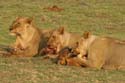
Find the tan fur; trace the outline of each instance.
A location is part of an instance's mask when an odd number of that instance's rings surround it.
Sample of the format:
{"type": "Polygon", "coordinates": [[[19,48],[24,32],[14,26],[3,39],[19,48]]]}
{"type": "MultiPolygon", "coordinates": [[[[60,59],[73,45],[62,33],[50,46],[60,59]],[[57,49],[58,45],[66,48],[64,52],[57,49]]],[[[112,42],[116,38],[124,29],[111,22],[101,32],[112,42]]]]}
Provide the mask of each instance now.
{"type": "Polygon", "coordinates": [[[112,38],[108,37],[96,37],[93,35],[89,35],[88,38],[86,38],[82,37],[80,41],[77,43],[81,44],[77,47],[76,46],[76,50],[77,48],[81,48],[76,51],[79,51],[80,55],[81,53],[83,57],[85,56],[83,55],[87,55],[87,57],[86,58],[82,58],[80,59],[83,61],[83,65],[87,67],[92,67],[100,69],[100,68],[109,69],[125,69],[125,42],[112,38]]]}
{"type": "Polygon", "coordinates": [[[12,54],[15,56],[22,57],[30,57],[36,55],[38,53],[42,46],[44,46],[43,43],[45,41],[43,41],[45,38],[44,33],[41,33],[45,31],[43,30],[39,30],[38,28],[34,27],[33,22],[32,24],[32,19],[24,17],[20,17],[16,19],[12,24],[10,28],[10,32],[11,34],[16,36],[16,41],[13,46],[14,50],[13,52],[12,50],[12,54]]]}
{"type": "Polygon", "coordinates": [[[54,30],[52,34],[49,39],[48,44],[47,44],[49,49],[54,50],[55,53],[58,53],[61,49],[65,47],[69,47],[69,48],[73,46],[80,37],[80,35],[79,34],[71,33],[68,32],[64,30],[64,27],[61,27],[61,28],[54,30]]]}
{"type": "Polygon", "coordinates": [[[81,39],[78,42],[76,42],[76,46],[75,46],[75,49],[72,51],[75,52],[75,53],[78,56],[78,58],[83,58],[87,54],[87,51],[92,42],[98,37],[94,35],[91,35],[90,37],[89,36],[91,34],[86,32],[84,34],[83,36],[84,36],[84,38],[82,36],[81,39]],[[83,55],[85,55],[83,56],[83,55]],[[89,38],[88,37],[89,37],[89,38]],[[78,55],[77,54],[78,54],[78,55]]]}

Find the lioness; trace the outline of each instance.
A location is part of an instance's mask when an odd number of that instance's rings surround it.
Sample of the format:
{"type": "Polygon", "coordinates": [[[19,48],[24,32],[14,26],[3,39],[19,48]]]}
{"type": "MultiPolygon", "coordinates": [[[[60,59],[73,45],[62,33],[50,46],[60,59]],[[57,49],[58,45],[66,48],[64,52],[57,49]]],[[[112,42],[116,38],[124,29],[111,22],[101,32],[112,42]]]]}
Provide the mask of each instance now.
{"type": "Polygon", "coordinates": [[[42,30],[42,31],[38,28],[34,27],[33,23],[31,18],[24,17],[20,17],[16,19],[12,24],[9,30],[10,30],[11,35],[17,36],[16,37],[16,41],[13,45],[12,47],[15,49],[12,51],[13,56],[14,55],[20,57],[24,56],[26,57],[30,57],[36,55],[40,49],[42,45],[40,44],[44,42],[43,39],[43,34],[45,33],[41,33],[43,32],[41,31],[46,32],[42,30]]]}
{"type": "MultiPolygon", "coordinates": [[[[79,42],[77,42],[76,52],[78,52],[75,54],[80,54],[80,59],[83,63],[82,64],[87,67],[92,67],[100,69],[100,68],[109,69],[125,69],[125,42],[121,41],[120,40],[108,37],[98,37],[94,35],[87,33],[87,34],[83,36],[79,42]],[[81,57],[82,55],[82,59],[81,57]],[[85,56],[86,55],[88,56],[85,56]]],[[[79,58],[79,55],[78,56],[79,58]]]]}
{"type": "Polygon", "coordinates": [[[61,49],[65,47],[69,47],[69,48],[73,46],[80,37],[80,35],[78,34],[72,33],[68,33],[70,32],[65,31],[64,27],[61,27],[53,31],[48,41],[47,46],[47,50],[54,54],[57,54],[61,49]]]}

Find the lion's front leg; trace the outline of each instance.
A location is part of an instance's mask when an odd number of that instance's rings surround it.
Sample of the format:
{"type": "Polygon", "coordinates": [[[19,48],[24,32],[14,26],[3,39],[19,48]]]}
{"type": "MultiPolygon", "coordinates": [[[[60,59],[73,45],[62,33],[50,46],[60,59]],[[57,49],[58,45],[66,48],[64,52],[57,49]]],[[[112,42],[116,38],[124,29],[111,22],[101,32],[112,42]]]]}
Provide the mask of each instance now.
{"type": "Polygon", "coordinates": [[[15,42],[12,47],[13,50],[9,51],[13,54],[17,54],[15,55],[22,54],[24,52],[25,52],[26,49],[28,49],[28,47],[23,47],[20,43],[16,42],[15,42]]]}
{"type": "MultiPolygon", "coordinates": [[[[98,58],[88,57],[84,57],[81,59],[79,59],[83,61],[82,64],[82,66],[87,67],[95,68],[100,69],[102,68],[102,64],[99,59],[98,61],[98,58]]],[[[88,54],[88,56],[89,56],[89,55],[88,54]]],[[[91,54],[91,56],[92,56],[92,55],[91,54]]]]}

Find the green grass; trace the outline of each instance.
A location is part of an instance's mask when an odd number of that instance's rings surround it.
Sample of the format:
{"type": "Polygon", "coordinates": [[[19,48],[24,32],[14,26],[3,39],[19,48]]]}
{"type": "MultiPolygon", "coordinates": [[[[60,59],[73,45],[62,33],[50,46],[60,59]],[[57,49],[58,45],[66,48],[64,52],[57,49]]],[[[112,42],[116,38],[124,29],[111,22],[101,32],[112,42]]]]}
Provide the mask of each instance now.
{"type": "Polygon", "coordinates": [[[23,58],[19,59],[15,58],[10,58],[4,59],[6,58],[1,59],[0,63],[0,81],[4,83],[14,83],[18,81],[20,83],[41,83],[39,82],[46,83],[124,83],[125,79],[125,71],[119,70],[120,71],[112,70],[101,70],[93,69],[85,68],[87,69],[77,67],[69,66],[65,66],[57,65],[53,63],[52,62],[47,60],[43,60],[43,59],[39,57],[40,58],[23,58]]]}
{"type": "MultiPolygon", "coordinates": [[[[8,45],[12,43],[15,39],[9,35],[9,27],[14,19],[19,16],[24,16],[33,17],[35,23],[37,27],[42,28],[56,28],[60,26],[64,26],[68,31],[73,32],[77,32],[81,34],[85,31],[90,31],[95,34],[102,35],[104,35],[118,38],[123,39],[125,39],[125,0],[0,0],[0,44],[8,45]],[[59,7],[64,8],[64,10],[60,12],[56,12],[50,11],[43,9],[43,8],[47,7],[55,5],[59,7]],[[40,20],[44,17],[45,21],[40,20]]],[[[41,83],[39,82],[46,83],[98,83],[124,83],[125,81],[125,71],[119,70],[120,71],[111,70],[113,71],[105,70],[87,69],[76,67],[74,67],[62,66],[54,64],[50,61],[45,61],[41,59],[43,58],[23,58],[19,59],[15,58],[0,58],[0,83],[17,83],[15,82],[24,83],[41,83]]]]}

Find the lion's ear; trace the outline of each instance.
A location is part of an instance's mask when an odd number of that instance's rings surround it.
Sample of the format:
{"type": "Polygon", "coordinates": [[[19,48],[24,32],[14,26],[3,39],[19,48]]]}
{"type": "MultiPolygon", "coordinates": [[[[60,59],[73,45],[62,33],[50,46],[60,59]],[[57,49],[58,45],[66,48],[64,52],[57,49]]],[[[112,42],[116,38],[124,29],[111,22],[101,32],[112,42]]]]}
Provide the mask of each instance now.
{"type": "Polygon", "coordinates": [[[18,20],[22,17],[20,16],[18,16],[17,15],[16,20],[18,20]]]}
{"type": "Polygon", "coordinates": [[[87,39],[90,37],[91,33],[89,32],[84,32],[83,35],[84,38],[87,39]]]}
{"type": "Polygon", "coordinates": [[[60,34],[64,34],[64,30],[65,31],[64,27],[60,27],[58,30],[60,34]]]}
{"type": "Polygon", "coordinates": [[[26,20],[28,24],[32,24],[33,18],[27,18],[27,20],[26,20]]]}

